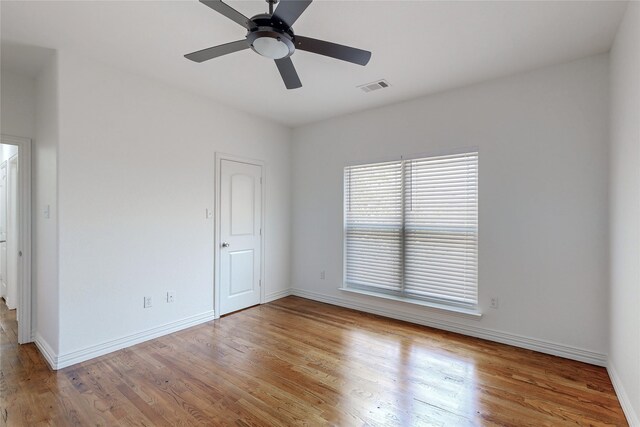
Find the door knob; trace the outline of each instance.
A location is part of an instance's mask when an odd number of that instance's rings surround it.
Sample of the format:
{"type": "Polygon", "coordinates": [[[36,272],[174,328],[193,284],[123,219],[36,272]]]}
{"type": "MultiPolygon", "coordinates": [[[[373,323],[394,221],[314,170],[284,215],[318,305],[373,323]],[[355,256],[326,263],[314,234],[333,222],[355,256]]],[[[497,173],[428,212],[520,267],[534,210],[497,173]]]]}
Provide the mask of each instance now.
{"type": "Polygon", "coordinates": [[[230,246],[228,242],[223,242],[221,246],[224,248],[228,247],[230,246]]]}

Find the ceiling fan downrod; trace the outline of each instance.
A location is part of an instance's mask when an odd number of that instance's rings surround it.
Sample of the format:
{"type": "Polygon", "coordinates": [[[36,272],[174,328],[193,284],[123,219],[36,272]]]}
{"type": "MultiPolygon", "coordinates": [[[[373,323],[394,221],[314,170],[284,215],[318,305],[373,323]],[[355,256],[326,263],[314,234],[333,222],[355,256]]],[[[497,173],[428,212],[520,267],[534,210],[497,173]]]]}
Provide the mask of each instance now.
{"type": "Polygon", "coordinates": [[[278,1],[279,0],[266,0],[266,1],[269,5],[269,14],[273,16],[274,6],[278,1]]]}

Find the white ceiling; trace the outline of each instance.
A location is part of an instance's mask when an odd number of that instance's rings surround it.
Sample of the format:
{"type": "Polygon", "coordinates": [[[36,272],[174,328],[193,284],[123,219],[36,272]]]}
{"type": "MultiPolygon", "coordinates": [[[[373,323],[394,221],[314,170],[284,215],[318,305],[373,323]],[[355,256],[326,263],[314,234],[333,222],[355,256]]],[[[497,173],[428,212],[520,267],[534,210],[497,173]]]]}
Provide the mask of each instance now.
{"type": "MultiPolygon", "coordinates": [[[[462,2],[395,1],[314,1],[294,26],[296,33],[373,51],[370,63],[363,67],[300,51],[292,57],[303,84],[301,89],[286,90],[273,62],[247,50],[199,64],[186,60],[183,55],[192,51],[244,38],[244,29],[195,0],[176,1],[1,1],[2,67],[34,67],[38,60],[21,59],[22,45],[71,50],[119,68],[150,77],[215,99],[222,103],[293,126],[400,101],[522,71],[608,51],[626,6],[625,2],[542,1],[462,2]],[[382,78],[387,79],[393,87],[366,94],[355,87],[382,78]]],[[[263,1],[232,1],[228,4],[248,16],[265,12],[268,5],[263,1]]]]}

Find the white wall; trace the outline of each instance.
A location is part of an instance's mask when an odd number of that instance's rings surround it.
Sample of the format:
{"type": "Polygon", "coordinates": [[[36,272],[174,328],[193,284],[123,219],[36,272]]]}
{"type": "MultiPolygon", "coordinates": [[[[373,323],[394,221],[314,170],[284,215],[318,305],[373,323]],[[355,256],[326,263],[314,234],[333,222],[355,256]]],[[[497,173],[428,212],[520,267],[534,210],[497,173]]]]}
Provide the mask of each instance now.
{"type": "Polygon", "coordinates": [[[7,135],[23,137],[33,139],[35,135],[35,116],[36,106],[35,83],[34,79],[24,75],[9,71],[3,69],[0,73],[0,133],[7,135]]]}
{"type": "Polygon", "coordinates": [[[32,236],[32,311],[37,335],[36,340],[42,350],[57,353],[59,349],[59,295],[58,272],[57,188],[57,153],[59,136],[58,115],[58,78],[57,59],[54,55],[39,74],[36,81],[36,126],[35,139],[32,149],[32,236]],[[51,214],[47,219],[43,213],[47,205],[51,214]]]}
{"type": "Polygon", "coordinates": [[[608,198],[608,56],[601,55],[378,109],[329,120],[294,130],[292,150],[293,206],[292,282],[297,294],[372,311],[603,364],[607,350],[608,296],[607,204],[608,198]],[[344,165],[470,146],[479,146],[479,305],[484,315],[480,320],[446,314],[442,311],[338,291],[342,283],[342,173],[344,165]],[[491,296],[499,296],[499,310],[488,308],[491,296]],[[320,280],[320,270],[326,270],[326,280],[320,280]]]}
{"type": "MultiPolygon", "coordinates": [[[[1,73],[0,95],[1,99],[0,121],[2,134],[32,138],[32,308],[33,330],[37,332],[37,341],[42,350],[54,353],[58,352],[59,333],[57,233],[56,210],[57,188],[57,149],[58,133],[57,66],[55,57],[49,51],[41,54],[50,58],[34,80],[28,73],[18,73],[3,69],[1,73]],[[46,219],[42,213],[46,204],[51,207],[50,219],[46,219]]],[[[2,159],[9,157],[17,151],[17,146],[2,147],[2,159]]]]}
{"type": "Polygon", "coordinates": [[[213,311],[214,220],[205,218],[205,208],[214,209],[214,158],[217,151],[266,161],[265,283],[267,296],[289,288],[290,196],[290,129],[234,110],[206,99],[86,60],[67,52],[59,52],[60,74],[59,221],[61,338],[60,357],[67,357],[104,343],[213,311]],[[172,305],[164,302],[167,290],[176,290],[176,300],[172,305]],[[153,297],[153,308],[143,309],[143,296],[153,297]]]}
{"type": "Polygon", "coordinates": [[[610,232],[611,286],[610,327],[610,351],[609,368],[617,391],[631,425],[640,426],[640,138],[640,2],[630,2],[611,51],[611,117],[610,122],[611,144],[610,208],[611,224],[610,232]]]}

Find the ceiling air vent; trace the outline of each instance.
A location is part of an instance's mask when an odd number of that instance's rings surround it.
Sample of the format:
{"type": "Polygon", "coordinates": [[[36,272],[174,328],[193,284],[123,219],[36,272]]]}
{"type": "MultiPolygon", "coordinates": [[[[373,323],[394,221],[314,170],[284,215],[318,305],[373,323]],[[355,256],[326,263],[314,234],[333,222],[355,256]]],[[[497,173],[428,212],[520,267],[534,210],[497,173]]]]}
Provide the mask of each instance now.
{"type": "Polygon", "coordinates": [[[385,88],[390,87],[390,85],[386,80],[382,79],[377,81],[358,86],[356,86],[362,90],[362,91],[366,93],[374,91],[385,88]]]}

